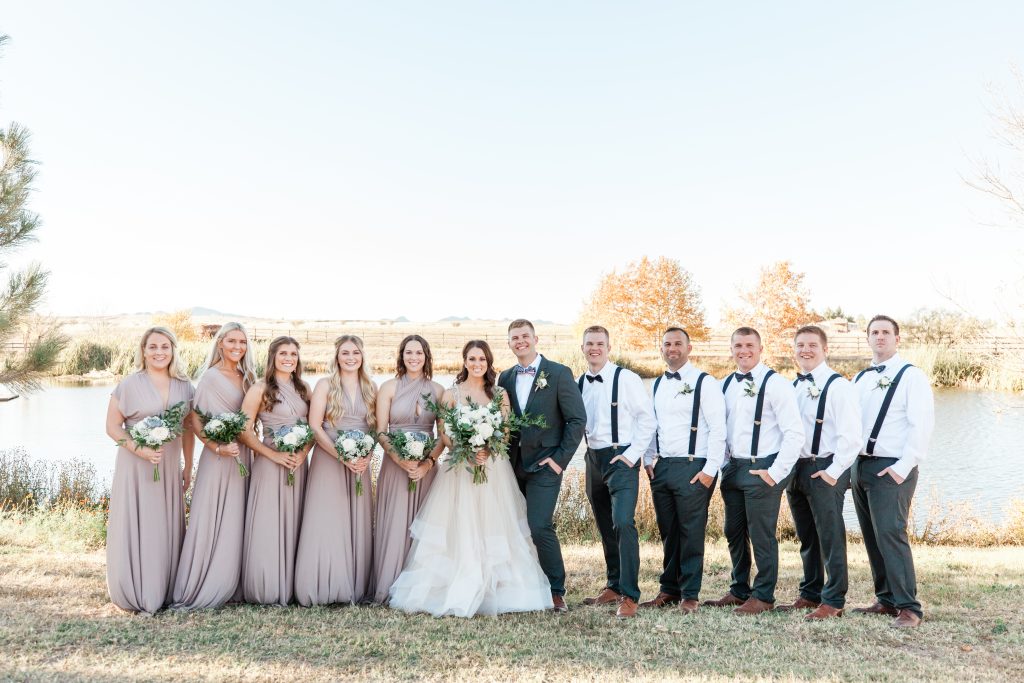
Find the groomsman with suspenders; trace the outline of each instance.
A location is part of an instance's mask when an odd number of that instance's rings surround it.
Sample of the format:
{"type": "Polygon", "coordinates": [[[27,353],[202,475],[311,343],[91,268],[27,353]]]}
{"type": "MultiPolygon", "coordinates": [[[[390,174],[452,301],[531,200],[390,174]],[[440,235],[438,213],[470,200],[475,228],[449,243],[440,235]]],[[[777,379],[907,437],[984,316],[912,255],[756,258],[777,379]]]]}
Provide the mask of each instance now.
{"type": "Polygon", "coordinates": [[[853,467],[853,497],[874,581],[876,603],[866,608],[856,608],[854,612],[894,616],[893,627],[918,627],[923,615],[916,593],[916,579],[907,530],[909,510],[918,479],[918,464],[924,460],[934,424],[934,400],[928,377],[898,356],[899,324],[889,316],[877,315],[868,323],[867,334],[873,357],[873,365],[858,374],[854,381],[862,411],[862,449],[853,467]]]}
{"type": "Polygon", "coordinates": [[[850,382],[829,367],[826,360],[827,336],[819,326],[809,325],[797,330],[794,340],[796,362],[800,370],[793,385],[804,428],[805,440],[786,495],[799,539],[803,571],[798,597],[793,604],[775,607],[779,610],[813,609],[805,618],[812,621],[842,616],[848,585],[845,523],[843,517],[844,497],[850,483],[850,467],[860,451],[861,421],[859,399],[850,382]]]}
{"type": "Polygon", "coordinates": [[[774,591],[778,576],[778,545],[776,533],[782,493],[788,484],[804,440],[803,427],[792,388],[786,380],[760,362],[763,349],[759,333],[751,327],[740,327],[731,335],[731,352],[739,371],[726,377],[722,383],[727,413],[727,462],[722,472],[721,491],[725,508],[725,531],[732,562],[732,583],[729,592],[719,600],[705,601],[705,605],[718,607],[737,606],[734,612],[740,615],[755,615],[771,609],[775,601],[774,591]],[[758,572],[750,585],[751,547],[758,572]]]}
{"type": "Polygon", "coordinates": [[[645,456],[645,465],[651,481],[652,497],[664,551],[663,567],[659,593],[654,599],[640,604],[640,608],[658,608],[678,604],[681,612],[689,614],[697,610],[702,578],[708,508],[716,479],[725,455],[726,423],[724,398],[716,379],[693,366],[688,358],[692,348],[687,332],[680,327],[670,327],[664,332],[661,353],[669,369],[655,380],[652,391],[657,431],[645,456]]]}
{"type": "Polygon", "coordinates": [[[593,326],[585,330],[581,349],[590,369],[578,379],[587,416],[586,490],[601,536],[607,571],[607,586],[595,597],[584,600],[587,605],[618,604],[616,616],[623,619],[635,616],[640,594],[638,582],[639,566],[639,541],[635,521],[635,508],[637,503],[639,463],[657,429],[649,396],[639,376],[608,361],[610,338],[605,327],[593,326]]]}

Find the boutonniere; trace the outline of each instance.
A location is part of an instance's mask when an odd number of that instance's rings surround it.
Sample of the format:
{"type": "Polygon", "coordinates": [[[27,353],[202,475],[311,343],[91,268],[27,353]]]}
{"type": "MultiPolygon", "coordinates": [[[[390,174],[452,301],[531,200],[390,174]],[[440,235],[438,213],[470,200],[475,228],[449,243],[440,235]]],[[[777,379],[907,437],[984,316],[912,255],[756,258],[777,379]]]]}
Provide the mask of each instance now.
{"type": "Polygon", "coordinates": [[[818,398],[821,392],[821,390],[815,384],[811,383],[807,388],[807,394],[809,398],[818,398]]]}
{"type": "Polygon", "coordinates": [[[688,383],[684,383],[681,389],[677,392],[676,396],[683,395],[687,395],[692,394],[694,390],[688,383]]]}
{"type": "Polygon", "coordinates": [[[892,384],[892,380],[887,376],[882,376],[877,382],[875,388],[880,389],[886,389],[892,384]]]}
{"type": "Polygon", "coordinates": [[[547,387],[548,383],[548,377],[545,371],[541,371],[538,375],[535,384],[535,390],[539,391],[547,387]]]}
{"type": "Polygon", "coordinates": [[[757,393],[754,382],[751,380],[745,380],[744,385],[744,394],[749,397],[756,397],[757,393]]]}

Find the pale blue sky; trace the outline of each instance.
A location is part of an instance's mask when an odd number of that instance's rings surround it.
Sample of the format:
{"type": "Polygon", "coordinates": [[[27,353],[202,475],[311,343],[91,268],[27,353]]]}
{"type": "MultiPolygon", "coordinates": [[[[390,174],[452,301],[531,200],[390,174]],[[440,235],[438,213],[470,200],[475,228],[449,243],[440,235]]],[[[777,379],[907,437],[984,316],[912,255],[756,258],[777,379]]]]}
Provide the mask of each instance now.
{"type": "Polygon", "coordinates": [[[0,31],[12,37],[0,64],[0,123],[16,119],[34,131],[33,155],[42,162],[34,207],[46,220],[38,243],[14,261],[38,258],[54,271],[47,309],[60,314],[110,313],[201,306],[250,315],[328,318],[530,317],[570,322],[601,273],[645,254],[677,257],[701,285],[710,319],[763,264],[788,257],[805,273],[817,307],[841,305],[851,313],[904,315],[919,305],[940,305],[947,291],[987,316],[996,313],[997,288],[1024,273],[1024,234],[982,224],[1000,216],[994,206],[959,179],[971,173],[970,156],[997,153],[989,134],[987,83],[1010,83],[1009,63],[1024,63],[1024,2],[863,2],[841,10],[822,3],[542,2],[326,2],[148,3],[4,3],[0,31]]]}

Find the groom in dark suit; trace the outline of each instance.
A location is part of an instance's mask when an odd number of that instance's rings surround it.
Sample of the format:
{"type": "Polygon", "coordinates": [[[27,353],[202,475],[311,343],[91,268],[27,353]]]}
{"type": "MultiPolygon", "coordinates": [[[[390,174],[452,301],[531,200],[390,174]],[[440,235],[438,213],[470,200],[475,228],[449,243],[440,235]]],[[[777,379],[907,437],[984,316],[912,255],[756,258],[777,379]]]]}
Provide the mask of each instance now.
{"type": "Polygon", "coordinates": [[[502,372],[498,384],[508,393],[515,415],[544,416],[546,428],[527,427],[511,438],[510,455],[519,486],[526,499],[528,523],[541,566],[551,585],[554,612],[565,612],[565,571],[560,548],[552,520],[560,489],[563,471],[575,453],[583,436],[587,418],[582,398],[571,371],[567,366],[549,360],[536,353],[537,338],[533,324],[529,320],[516,319],[508,327],[508,345],[518,360],[516,365],[502,372]]]}

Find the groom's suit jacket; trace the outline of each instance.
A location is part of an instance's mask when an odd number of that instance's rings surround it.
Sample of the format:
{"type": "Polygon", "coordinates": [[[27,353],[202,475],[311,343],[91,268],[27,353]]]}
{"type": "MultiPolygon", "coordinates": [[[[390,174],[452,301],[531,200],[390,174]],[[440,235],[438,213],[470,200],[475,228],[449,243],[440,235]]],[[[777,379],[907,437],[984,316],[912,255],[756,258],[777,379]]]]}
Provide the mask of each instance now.
{"type": "MultiPolygon", "coordinates": [[[[542,356],[524,411],[530,417],[543,415],[547,424],[546,428],[526,427],[518,434],[513,434],[510,449],[515,468],[529,473],[540,471],[539,463],[550,457],[563,469],[567,466],[577,449],[585,431],[586,413],[580,392],[570,369],[566,366],[549,360],[542,356]],[[541,376],[546,377],[547,385],[539,389],[537,383],[541,376]]],[[[508,393],[512,408],[517,416],[522,416],[516,388],[516,365],[500,373],[499,385],[508,393]]]]}

